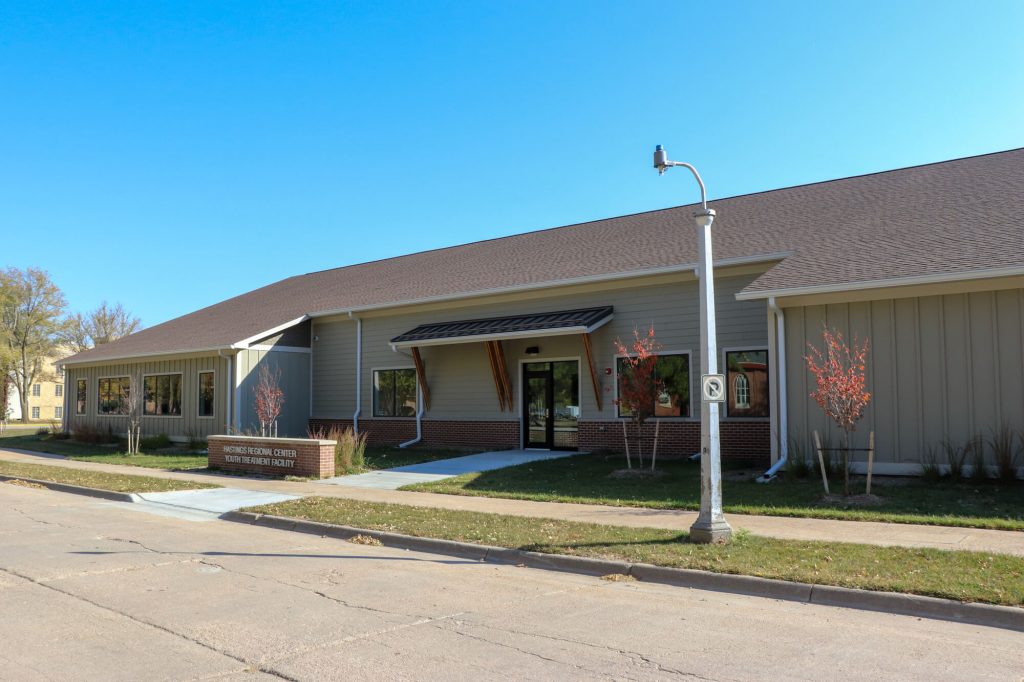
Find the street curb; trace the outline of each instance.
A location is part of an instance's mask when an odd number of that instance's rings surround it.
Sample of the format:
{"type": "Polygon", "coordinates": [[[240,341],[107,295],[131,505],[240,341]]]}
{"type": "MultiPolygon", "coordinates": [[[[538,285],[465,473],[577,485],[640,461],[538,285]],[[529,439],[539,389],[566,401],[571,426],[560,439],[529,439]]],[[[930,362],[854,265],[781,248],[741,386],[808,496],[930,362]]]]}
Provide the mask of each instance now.
{"type": "Polygon", "coordinates": [[[128,502],[136,501],[130,493],[123,493],[74,485],[36,479],[21,476],[5,475],[0,475],[0,481],[18,480],[40,485],[46,488],[57,491],[117,501],[128,502]]]}
{"type": "Polygon", "coordinates": [[[962,602],[918,595],[874,591],[729,574],[558,554],[551,554],[406,535],[240,511],[232,511],[219,516],[223,520],[343,539],[361,535],[375,538],[388,547],[461,557],[466,559],[589,575],[625,574],[646,582],[820,605],[888,613],[971,624],[1024,632],[1024,608],[962,602]]]}

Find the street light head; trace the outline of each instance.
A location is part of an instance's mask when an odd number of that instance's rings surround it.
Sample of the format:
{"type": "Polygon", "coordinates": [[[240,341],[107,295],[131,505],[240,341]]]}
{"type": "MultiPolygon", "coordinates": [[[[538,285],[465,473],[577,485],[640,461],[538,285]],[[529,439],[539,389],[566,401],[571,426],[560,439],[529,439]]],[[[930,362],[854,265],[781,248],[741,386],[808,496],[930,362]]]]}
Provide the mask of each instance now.
{"type": "Polygon", "coordinates": [[[667,154],[662,145],[657,145],[653,157],[653,164],[661,176],[670,167],[669,164],[667,154]]]}

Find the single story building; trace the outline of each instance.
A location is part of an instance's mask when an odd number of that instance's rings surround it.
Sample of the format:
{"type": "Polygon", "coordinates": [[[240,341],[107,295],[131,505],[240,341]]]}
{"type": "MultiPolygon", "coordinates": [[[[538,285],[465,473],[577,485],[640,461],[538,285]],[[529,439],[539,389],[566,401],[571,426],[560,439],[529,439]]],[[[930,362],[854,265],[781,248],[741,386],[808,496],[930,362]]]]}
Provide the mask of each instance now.
{"type": "MultiPolygon", "coordinates": [[[[376,442],[539,448],[622,449],[622,418],[615,403],[618,367],[614,343],[652,325],[662,349],[657,370],[664,384],[656,406],[661,452],[688,454],[699,450],[698,243],[690,205],[522,234],[292,277],[65,359],[67,428],[124,430],[124,399],[132,376],[143,385],[143,433],[184,438],[257,429],[252,393],[261,365],[279,371],[286,401],[279,425],[281,435],[303,436],[311,426],[353,425],[376,442]]],[[[874,396],[857,434],[875,431],[879,473],[914,473],[928,447],[987,434],[1001,424],[1024,428],[1024,153],[1021,149],[712,201],[718,341],[729,393],[721,425],[723,456],[778,460],[794,447],[806,448],[812,428],[836,435],[810,397],[811,383],[803,358],[809,343],[819,343],[823,324],[870,342],[868,389],[874,396]]]]}

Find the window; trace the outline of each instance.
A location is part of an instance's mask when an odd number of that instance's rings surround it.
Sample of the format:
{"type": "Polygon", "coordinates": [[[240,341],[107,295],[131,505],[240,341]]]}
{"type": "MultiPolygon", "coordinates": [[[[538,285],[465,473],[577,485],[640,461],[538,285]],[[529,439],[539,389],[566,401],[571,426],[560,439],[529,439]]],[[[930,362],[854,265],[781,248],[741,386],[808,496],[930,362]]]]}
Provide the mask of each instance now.
{"type": "Polygon", "coordinates": [[[31,388],[32,394],[33,396],[38,397],[41,395],[41,385],[39,384],[33,384],[31,388]]]}
{"type": "Polygon", "coordinates": [[[37,420],[40,418],[40,407],[36,406],[38,407],[32,407],[31,410],[31,418],[37,420]]]}
{"type": "Polygon", "coordinates": [[[147,416],[181,416],[181,374],[145,375],[143,382],[144,399],[143,404],[143,414],[147,416]]]}
{"type": "Polygon", "coordinates": [[[373,373],[373,416],[388,417],[410,417],[415,416],[417,409],[417,385],[415,369],[398,369],[376,370],[373,373]]]}
{"type": "Polygon", "coordinates": [[[734,403],[737,408],[749,409],[750,405],[750,391],[749,380],[745,374],[740,373],[735,376],[734,383],[735,398],[734,403]]]}
{"type": "Polygon", "coordinates": [[[86,415],[87,388],[87,381],[84,379],[78,379],[76,382],[76,415],[86,415]]]}
{"type": "Polygon", "coordinates": [[[199,372],[198,416],[203,417],[210,417],[214,416],[215,373],[213,371],[199,372]]]}
{"type": "Polygon", "coordinates": [[[62,397],[63,395],[63,384],[55,384],[55,396],[58,397],[62,397]]]}
{"type": "Polygon", "coordinates": [[[54,417],[57,419],[62,419],[63,417],[63,408],[60,406],[55,406],[54,409],[54,417]]]}
{"type": "MultiPolygon", "coordinates": [[[[690,378],[688,354],[663,354],[658,356],[655,368],[655,377],[660,382],[659,391],[655,398],[654,416],[659,418],[686,417],[690,416],[690,378]]],[[[623,376],[628,369],[623,358],[616,358],[618,376],[623,376]]],[[[630,417],[630,410],[620,405],[618,409],[618,417],[630,417]]]]}
{"type": "Polygon", "coordinates": [[[750,417],[763,418],[769,416],[769,404],[767,350],[751,350],[749,351],[729,351],[725,353],[726,382],[728,389],[727,414],[731,417],[750,417]]]}
{"type": "Polygon", "coordinates": [[[127,413],[127,403],[129,395],[130,379],[126,376],[98,379],[98,401],[97,412],[102,415],[118,415],[127,413]]]}

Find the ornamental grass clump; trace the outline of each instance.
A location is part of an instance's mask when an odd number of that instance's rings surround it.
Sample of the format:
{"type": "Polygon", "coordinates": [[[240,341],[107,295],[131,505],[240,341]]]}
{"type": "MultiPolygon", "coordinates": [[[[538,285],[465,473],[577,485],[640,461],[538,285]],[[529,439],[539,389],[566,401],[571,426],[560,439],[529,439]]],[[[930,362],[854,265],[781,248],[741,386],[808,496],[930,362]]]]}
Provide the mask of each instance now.
{"type": "Polygon", "coordinates": [[[998,476],[1002,481],[1016,481],[1022,446],[1024,442],[1024,434],[1019,434],[1013,431],[1007,424],[1003,423],[996,429],[992,433],[988,439],[988,446],[992,453],[998,476]]]}
{"type": "Polygon", "coordinates": [[[368,433],[357,434],[351,427],[332,426],[328,429],[320,428],[309,432],[309,437],[320,440],[330,440],[335,441],[335,469],[337,473],[346,474],[360,471],[365,468],[365,452],[368,433]]]}

